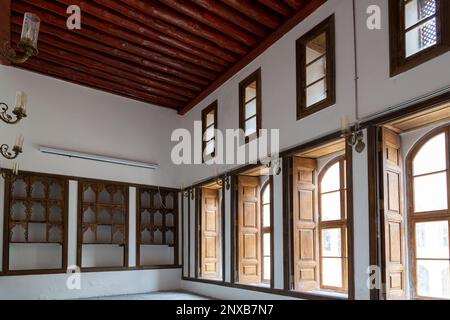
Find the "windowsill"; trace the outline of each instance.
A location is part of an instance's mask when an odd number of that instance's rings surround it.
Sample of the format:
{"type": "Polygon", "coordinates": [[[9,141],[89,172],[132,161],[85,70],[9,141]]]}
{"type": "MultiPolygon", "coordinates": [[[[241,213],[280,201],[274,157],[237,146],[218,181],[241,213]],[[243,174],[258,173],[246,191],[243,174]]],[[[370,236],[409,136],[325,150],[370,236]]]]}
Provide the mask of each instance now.
{"type": "Polygon", "coordinates": [[[342,293],[330,291],[321,290],[303,291],[298,291],[292,290],[292,292],[302,293],[325,297],[329,298],[348,299],[348,294],[346,293],[342,293]]]}
{"type": "Polygon", "coordinates": [[[270,288],[270,284],[268,283],[237,283],[237,284],[246,286],[257,287],[266,288],[270,288]]]}

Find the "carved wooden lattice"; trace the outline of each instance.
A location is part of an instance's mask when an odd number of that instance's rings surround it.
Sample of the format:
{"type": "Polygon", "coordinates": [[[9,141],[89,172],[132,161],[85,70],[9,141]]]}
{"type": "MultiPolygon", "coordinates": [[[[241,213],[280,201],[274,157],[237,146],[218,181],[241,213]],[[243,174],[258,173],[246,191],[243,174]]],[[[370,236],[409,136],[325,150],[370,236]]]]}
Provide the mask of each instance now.
{"type": "Polygon", "coordinates": [[[127,245],[128,211],[127,201],[128,195],[128,189],[126,186],[100,183],[87,183],[81,182],[81,206],[82,244],[106,244],[127,245]]]}
{"type": "Polygon", "coordinates": [[[8,218],[9,243],[55,243],[63,245],[66,225],[66,181],[62,179],[38,175],[31,175],[23,174],[13,182],[8,183],[9,193],[8,206],[9,220],[8,218]]]}
{"type": "Polygon", "coordinates": [[[138,244],[143,245],[166,245],[173,246],[175,242],[176,229],[177,197],[177,193],[172,191],[166,191],[155,189],[143,189],[139,189],[137,224],[138,223],[139,228],[138,233],[138,244]]]}

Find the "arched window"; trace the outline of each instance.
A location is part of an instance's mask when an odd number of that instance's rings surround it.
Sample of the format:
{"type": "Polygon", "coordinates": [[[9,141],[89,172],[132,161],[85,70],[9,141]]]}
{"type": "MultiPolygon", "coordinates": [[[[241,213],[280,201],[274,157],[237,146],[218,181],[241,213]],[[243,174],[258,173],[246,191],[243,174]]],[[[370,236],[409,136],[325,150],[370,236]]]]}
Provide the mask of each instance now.
{"type": "Polygon", "coordinates": [[[320,282],[321,288],[345,291],[347,288],[347,233],[346,227],[347,223],[346,184],[346,177],[345,173],[346,161],[344,157],[339,157],[328,164],[321,172],[319,178],[319,226],[320,248],[320,282]]]}
{"type": "Polygon", "coordinates": [[[261,255],[263,259],[262,264],[262,282],[266,283],[270,283],[271,277],[271,186],[268,180],[263,187],[261,191],[261,197],[262,201],[261,204],[261,223],[261,242],[262,240],[261,249],[262,253],[261,255]]]}
{"type": "Polygon", "coordinates": [[[445,298],[450,300],[449,276],[450,260],[449,237],[450,212],[449,207],[450,192],[449,187],[450,178],[449,141],[450,126],[433,132],[418,142],[409,155],[407,163],[408,167],[408,188],[410,249],[413,259],[411,276],[414,280],[415,286],[415,295],[419,297],[445,298]]]}

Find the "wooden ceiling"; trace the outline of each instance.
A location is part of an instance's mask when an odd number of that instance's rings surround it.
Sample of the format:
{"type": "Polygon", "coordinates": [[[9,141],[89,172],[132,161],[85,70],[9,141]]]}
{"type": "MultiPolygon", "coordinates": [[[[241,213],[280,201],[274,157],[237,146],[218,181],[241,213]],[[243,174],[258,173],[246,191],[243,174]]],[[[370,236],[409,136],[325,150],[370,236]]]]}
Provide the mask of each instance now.
{"type": "Polygon", "coordinates": [[[87,1],[67,0],[1,0],[11,2],[11,37],[15,45],[19,39],[24,12],[33,12],[42,19],[38,47],[40,54],[19,67],[68,81],[157,105],[177,110],[180,114],[184,114],[260,54],[282,36],[323,4],[326,0],[144,0],[91,0],[87,1]],[[66,12],[68,5],[78,5],[81,9],[81,30],[67,30],[66,21],[69,16],[66,12]]]}

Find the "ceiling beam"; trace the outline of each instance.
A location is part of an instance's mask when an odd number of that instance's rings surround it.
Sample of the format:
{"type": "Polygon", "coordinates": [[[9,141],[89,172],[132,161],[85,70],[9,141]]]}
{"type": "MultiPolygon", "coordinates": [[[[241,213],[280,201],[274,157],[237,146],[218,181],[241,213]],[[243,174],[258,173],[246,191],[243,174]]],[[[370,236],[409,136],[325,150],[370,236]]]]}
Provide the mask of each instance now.
{"type": "Polygon", "coordinates": [[[179,114],[183,115],[193,108],[210,94],[256,58],[293,28],[306,18],[327,1],[328,0],[311,0],[304,8],[289,19],[281,26],[247,55],[226,72],[217,79],[205,90],[185,107],[179,111],[179,114]]]}
{"type": "MultiPolygon", "coordinates": [[[[0,6],[0,46],[1,44],[2,46],[4,41],[10,38],[10,26],[11,4],[11,0],[2,0],[0,6]]],[[[0,56],[0,64],[6,65],[10,65],[9,61],[0,56]]]]}
{"type": "MultiPolygon", "coordinates": [[[[185,72],[211,80],[216,78],[216,73],[195,65],[177,59],[171,58],[159,53],[145,49],[130,43],[103,33],[96,30],[101,30],[101,23],[98,29],[92,29],[84,26],[77,34],[87,37],[95,41],[95,43],[102,43],[105,45],[119,48],[123,51],[136,56],[140,58],[140,59],[145,58],[157,63],[180,71],[185,72]]],[[[13,11],[17,11],[22,12],[31,11],[38,15],[43,21],[59,28],[64,28],[65,34],[70,34],[65,27],[65,19],[54,14],[35,7],[31,7],[21,3],[13,4],[13,11]]]]}
{"type": "Polygon", "coordinates": [[[257,0],[261,3],[267,7],[271,9],[284,16],[288,16],[292,14],[291,9],[282,2],[279,0],[257,0]]]}
{"type": "Polygon", "coordinates": [[[239,55],[245,55],[248,51],[248,47],[227,36],[216,33],[213,29],[204,26],[189,18],[167,9],[161,5],[157,5],[155,1],[150,2],[146,2],[138,0],[123,0],[123,2],[147,15],[164,21],[168,23],[195,34],[216,44],[226,49],[239,55]]]}
{"type": "Polygon", "coordinates": [[[257,23],[241,14],[237,11],[224,4],[220,1],[200,0],[189,0],[207,10],[214,13],[219,16],[227,20],[231,21],[235,24],[247,30],[260,38],[263,38],[267,36],[267,33],[264,26],[257,23]]]}
{"type": "Polygon", "coordinates": [[[159,1],[182,13],[229,36],[239,41],[247,46],[251,47],[257,44],[257,40],[255,37],[244,30],[226,20],[214,14],[209,13],[208,11],[200,7],[191,4],[184,0],[161,0],[159,1]]]}
{"type": "MultiPolygon", "coordinates": [[[[161,85],[169,84],[176,88],[176,92],[185,92],[187,96],[190,96],[190,92],[198,92],[202,90],[202,87],[191,82],[186,81],[177,77],[173,77],[153,71],[138,66],[118,59],[112,58],[97,52],[97,51],[87,49],[76,44],[72,44],[67,41],[62,41],[58,38],[44,32],[48,29],[44,25],[43,31],[39,36],[39,48],[44,50],[48,45],[58,50],[61,49],[61,55],[65,52],[71,52],[82,60],[85,58],[91,62],[96,62],[107,67],[109,66],[120,71],[121,70],[129,73],[134,76],[139,77],[135,79],[147,79],[161,85]]],[[[13,21],[12,30],[20,32],[20,26],[15,23],[13,15],[13,21]]]]}
{"type": "MultiPolygon", "coordinates": [[[[97,29],[99,28],[104,32],[139,45],[142,47],[149,48],[164,54],[219,72],[223,71],[224,67],[230,64],[222,59],[213,56],[189,46],[187,46],[174,39],[168,44],[161,42],[156,32],[150,30],[146,27],[126,19],[100,7],[86,2],[81,2],[79,4],[83,13],[88,13],[83,15],[83,23],[97,29]],[[197,54],[192,54],[190,50],[194,50],[197,54]],[[122,28],[124,28],[131,32],[124,31],[122,28]],[[99,22],[98,18],[104,20],[99,22]],[[173,45],[174,40],[177,46],[173,45]],[[207,55],[208,59],[203,58],[207,55]],[[182,45],[182,49],[178,48],[182,45]],[[210,62],[214,60],[217,62],[210,62]]],[[[66,16],[65,9],[66,8],[53,4],[46,8],[60,15],[66,16]]],[[[73,3],[73,0],[57,0],[66,5],[73,3]]],[[[26,0],[30,2],[34,2],[39,0],[26,0]]]]}
{"type": "Polygon", "coordinates": [[[296,10],[300,10],[300,9],[307,4],[305,3],[309,0],[284,0],[286,3],[294,9],[296,10]]]}
{"type": "Polygon", "coordinates": [[[279,17],[259,7],[254,5],[250,2],[239,0],[223,0],[223,2],[248,16],[254,20],[272,29],[276,29],[281,23],[279,17]]]}
{"type": "Polygon", "coordinates": [[[177,109],[181,107],[182,103],[178,101],[136,91],[137,90],[124,89],[123,86],[111,82],[106,80],[98,79],[82,72],[69,68],[63,67],[53,63],[42,60],[37,56],[32,59],[30,59],[25,63],[22,66],[42,74],[42,70],[45,70],[46,76],[51,75],[60,79],[73,82],[79,85],[82,85],[121,95],[148,103],[153,103],[162,106],[168,107],[173,109],[177,109]]]}

